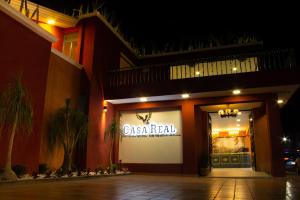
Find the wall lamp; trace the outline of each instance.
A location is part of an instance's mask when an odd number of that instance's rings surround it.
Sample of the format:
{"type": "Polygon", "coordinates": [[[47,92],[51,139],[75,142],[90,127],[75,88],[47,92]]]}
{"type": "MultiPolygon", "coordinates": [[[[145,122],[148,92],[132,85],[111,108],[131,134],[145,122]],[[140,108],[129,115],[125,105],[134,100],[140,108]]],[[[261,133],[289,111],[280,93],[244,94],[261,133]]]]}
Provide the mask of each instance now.
{"type": "Polygon", "coordinates": [[[107,106],[105,104],[103,107],[103,112],[107,112],[107,106]]]}

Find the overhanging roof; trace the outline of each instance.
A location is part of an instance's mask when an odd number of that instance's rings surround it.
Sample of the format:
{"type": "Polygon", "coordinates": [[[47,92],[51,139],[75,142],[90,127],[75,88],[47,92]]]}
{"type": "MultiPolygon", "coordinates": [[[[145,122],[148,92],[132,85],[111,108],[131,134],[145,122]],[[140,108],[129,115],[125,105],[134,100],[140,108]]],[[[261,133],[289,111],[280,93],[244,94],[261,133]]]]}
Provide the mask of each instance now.
{"type": "Polygon", "coordinates": [[[4,13],[21,24],[43,38],[52,43],[56,41],[57,39],[52,35],[48,32],[39,26],[27,17],[25,16],[20,12],[11,7],[9,4],[1,0],[0,3],[0,11],[4,13]]]}

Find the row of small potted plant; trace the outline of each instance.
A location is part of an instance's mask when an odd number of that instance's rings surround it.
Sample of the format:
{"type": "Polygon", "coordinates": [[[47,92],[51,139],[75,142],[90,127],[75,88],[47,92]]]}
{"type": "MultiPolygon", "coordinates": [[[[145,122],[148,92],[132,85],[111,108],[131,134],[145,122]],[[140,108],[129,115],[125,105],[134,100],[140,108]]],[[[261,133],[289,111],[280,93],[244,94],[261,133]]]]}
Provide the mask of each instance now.
{"type": "MultiPolygon", "coordinates": [[[[95,176],[106,175],[121,174],[128,173],[128,169],[126,168],[122,168],[122,169],[116,164],[112,164],[111,167],[103,168],[105,167],[100,166],[93,170],[89,168],[85,169],[75,169],[68,171],[66,171],[61,168],[56,170],[52,170],[48,168],[46,164],[40,164],[39,167],[38,172],[32,172],[31,174],[27,174],[27,170],[25,166],[19,165],[14,165],[12,168],[13,170],[16,174],[19,179],[31,179],[50,178],[71,177],[84,177],[95,176]]],[[[0,169],[0,174],[4,171],[0,169]]]]}

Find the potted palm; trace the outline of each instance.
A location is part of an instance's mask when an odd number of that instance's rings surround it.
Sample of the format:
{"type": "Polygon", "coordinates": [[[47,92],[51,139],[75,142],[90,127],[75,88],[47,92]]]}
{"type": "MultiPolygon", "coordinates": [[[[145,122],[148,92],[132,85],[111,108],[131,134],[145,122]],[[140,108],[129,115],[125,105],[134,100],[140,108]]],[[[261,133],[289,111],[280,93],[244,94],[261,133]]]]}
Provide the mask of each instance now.
{"type": "Polygon", "coordinates": [[[105,131],[105,135],[104,140],[105,138],[105,143],[110,143],[109,157],[110,161],[109,165],[110,173],[113,173],[115,169],[115,165],[113,165],[112,156],[113,150],[115,145],[115,141],[117,137],[118,138],[120,131],[119,126],[116,120],[114,118],[111,123],[110,123],[105,131]]]}
{"type": "Polygon", "coordinates": [[[66,98],[65,106],[59,109],[53,116],[50,120],[49,124],[48,145],[51,153],[57,145],[62,146],[64,151],[64,158],[62,166],[62,171],[65,173],[72,171],[72,160],[74,148],[78,144],[82,146],[85,142],[88,130],[88,120],[86,115],[80,111],[71,108],[71,100],[66,98]]]}
{"type": "Polygon", "coordinates": [[[24,133],[25,135],[29,135],[32,131],[32,126],[33,112],[28,92],[23,86],[20,79],[16,79],[11,83],[8,86],[1,95],[0,100],[0,137],[2,132],[3,133],[9,134],[8,151],[7,150],[6,161],[4,171],[2,175],[4,179],[11,180],[16,180],[17,178],[16,174],[12,169],[11,162],[11,158],[14,140],[16,134],[20,133],[24,133]]]}

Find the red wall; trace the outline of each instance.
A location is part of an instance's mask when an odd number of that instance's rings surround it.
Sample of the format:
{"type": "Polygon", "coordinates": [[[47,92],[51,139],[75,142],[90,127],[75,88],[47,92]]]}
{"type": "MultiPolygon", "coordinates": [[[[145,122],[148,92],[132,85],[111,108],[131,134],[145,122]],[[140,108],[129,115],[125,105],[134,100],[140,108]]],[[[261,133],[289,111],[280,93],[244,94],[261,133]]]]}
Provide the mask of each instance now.
{"type": "Polygon", "coordinates": [[[103,91],[104,73],[107,68],[112,68],[119,65],[120,53],[120,45],[116,38],[102,23],[98,18],[90,18],[80,22],[79,26],[81,37],[81,44],[80,61],[84,68],[90,83],[89,100],[89,109],[88,113],[90,121],[89,126],[89,133],[87,143],[87,167],[93,169],[100,166],[107,166],[109,162],[108,144],[104,143],[104,133],[107,126],[113,117],[114,113],[112,106],[108,105],[108,112],[104,113],[103,110],[104,95],[103,91]]]}
{"type": "MultiPolygon", "coordinates": [[[[9,82],[21,73],[22,73],[22,81],[24,85],[28,90],[31,96],[34,113],[33,124],[33,133],[27,137],[20,135],[16,136],[14,143],[12,160],[13,164],[21,164],[26,166],[29,171],[37,170],[39,162],[39,154],[41,135],[43,120],[43,114],[45,98],[45,94],[50,53],[51,43],[47,41],[22,25],[15,21],[4,13],[0,12],[0,45],[0,61],[1,65],[0,70],[0,90],[9,82]]],[[[0,166],[3,166],[6,158],[8,138],[5,136],[0,139],[0,166]]]]}

